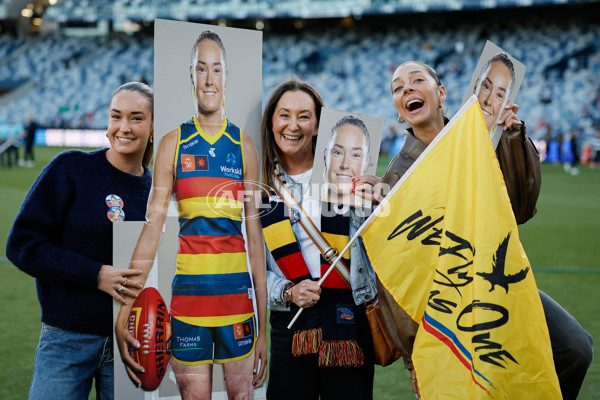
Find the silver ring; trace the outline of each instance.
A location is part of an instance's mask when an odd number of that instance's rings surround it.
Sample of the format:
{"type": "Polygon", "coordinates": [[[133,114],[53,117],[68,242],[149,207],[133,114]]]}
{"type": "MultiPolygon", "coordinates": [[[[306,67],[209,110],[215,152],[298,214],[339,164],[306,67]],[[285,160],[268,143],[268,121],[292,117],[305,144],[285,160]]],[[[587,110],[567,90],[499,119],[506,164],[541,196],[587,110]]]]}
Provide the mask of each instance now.
{"type": "Polygon", "coordinates": [[[123,295],[124,291],[125,291],[125,287],[123,286],[122,286],[118,289],[117,293],[118,291],[119,295],[123,295]]]}
{"type": "Polygon", "coordinates": [[[306,304],[311,306],[315,303],[314,302],[312,299],[308,301],[307,302],[306,304]]]}

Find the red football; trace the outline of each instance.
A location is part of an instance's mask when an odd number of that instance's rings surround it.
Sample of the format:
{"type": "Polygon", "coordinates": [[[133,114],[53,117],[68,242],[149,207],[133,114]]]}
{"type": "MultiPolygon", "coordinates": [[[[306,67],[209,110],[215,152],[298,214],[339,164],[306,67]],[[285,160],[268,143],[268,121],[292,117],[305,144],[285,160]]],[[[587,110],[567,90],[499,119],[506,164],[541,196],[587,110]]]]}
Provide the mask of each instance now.
{"type": "Polygon", "coordinates": [[[145,372],[139,376],[142,382],[142,388],[147,391],[153,391],[159,386],[166,372],[170,358],[171,328],[170,319],[167,307],[162,297],[156,288],[146,287],[139,295],[132,306],[127,325],[128,331],[140,344],[138,351],[130,350],[130,354],[134,360],[144,368],[145,372]]]}

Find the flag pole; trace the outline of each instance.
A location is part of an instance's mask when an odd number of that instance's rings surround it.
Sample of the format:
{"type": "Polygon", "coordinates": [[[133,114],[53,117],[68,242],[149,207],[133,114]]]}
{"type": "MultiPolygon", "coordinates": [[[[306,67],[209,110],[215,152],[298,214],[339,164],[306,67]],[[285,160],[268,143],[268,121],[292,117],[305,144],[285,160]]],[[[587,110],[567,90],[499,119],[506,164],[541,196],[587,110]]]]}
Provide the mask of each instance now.
{"type": "MultiPolygon", "coordinates": [[[[340,252],[334,261],[323,276],[322,276],[317,283],[320,287],[323,282],[328,276],[336,266],[339,261],[346,252],[350,247],[356,240],[362,231],[362,225],[352,238],[344,248],[342,252],[340,252]]],[[[304,309],[305,308],[300,308],[295,315],[287,327],[289,329],[291,329],[293,325],[299,317],[304,309]]]]}

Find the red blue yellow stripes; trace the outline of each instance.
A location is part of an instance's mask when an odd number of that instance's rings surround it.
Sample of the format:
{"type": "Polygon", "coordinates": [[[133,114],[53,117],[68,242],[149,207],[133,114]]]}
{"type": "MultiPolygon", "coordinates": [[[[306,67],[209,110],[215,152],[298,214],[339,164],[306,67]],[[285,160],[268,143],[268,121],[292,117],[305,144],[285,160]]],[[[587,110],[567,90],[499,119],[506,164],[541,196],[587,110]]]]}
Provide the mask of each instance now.
{"type": "Polygon", "coordinates": [[[252,289],[241,225],[244,201],[242,131],[226,120],[218,133],[210,136],[203,132],[197,120],[193,118],[180,126],[175,163],[176,171],[174,190],[178,207],[180,228],[179,239],[179,249],[176,261],[176,275],[173,281],[173,295],[171,303],[171,316],[192,325],[215,327],[229,325],[247,320],[253,314],[252,289]]]}
{"type": "Polygon", "coordinates": [[[452,331],[425,312],[422,319],[422,326],[425,330],[427,332],[431,334],[446,345],[456,357],[462,365],[470,371],[474,383],[482,389],[491,397],[493,397],[488,390],[476,379],[475,375],[480,377],[493,387],[493,384],[482,374],[474,367],[471,354],[464,346],[452,331]]]}

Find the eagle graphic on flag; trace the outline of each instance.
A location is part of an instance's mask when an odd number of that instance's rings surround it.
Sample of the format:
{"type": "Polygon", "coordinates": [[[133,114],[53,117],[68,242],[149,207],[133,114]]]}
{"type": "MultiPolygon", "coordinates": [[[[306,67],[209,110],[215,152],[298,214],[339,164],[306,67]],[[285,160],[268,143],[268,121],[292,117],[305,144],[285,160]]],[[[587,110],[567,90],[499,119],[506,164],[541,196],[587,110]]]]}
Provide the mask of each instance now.
{"type": "Polygon", "coordinates": [[[401,307],[420,325],[413,348],[413,361],[423,399],[560,399],[561,395],[553,361],[548,331],[540,298],[529,262],[519,240],[519,234],[499,165],[489,137],[479,104],[474,95],[437,136],[360,229],[370,259],[381,281],[401,307]]]}

